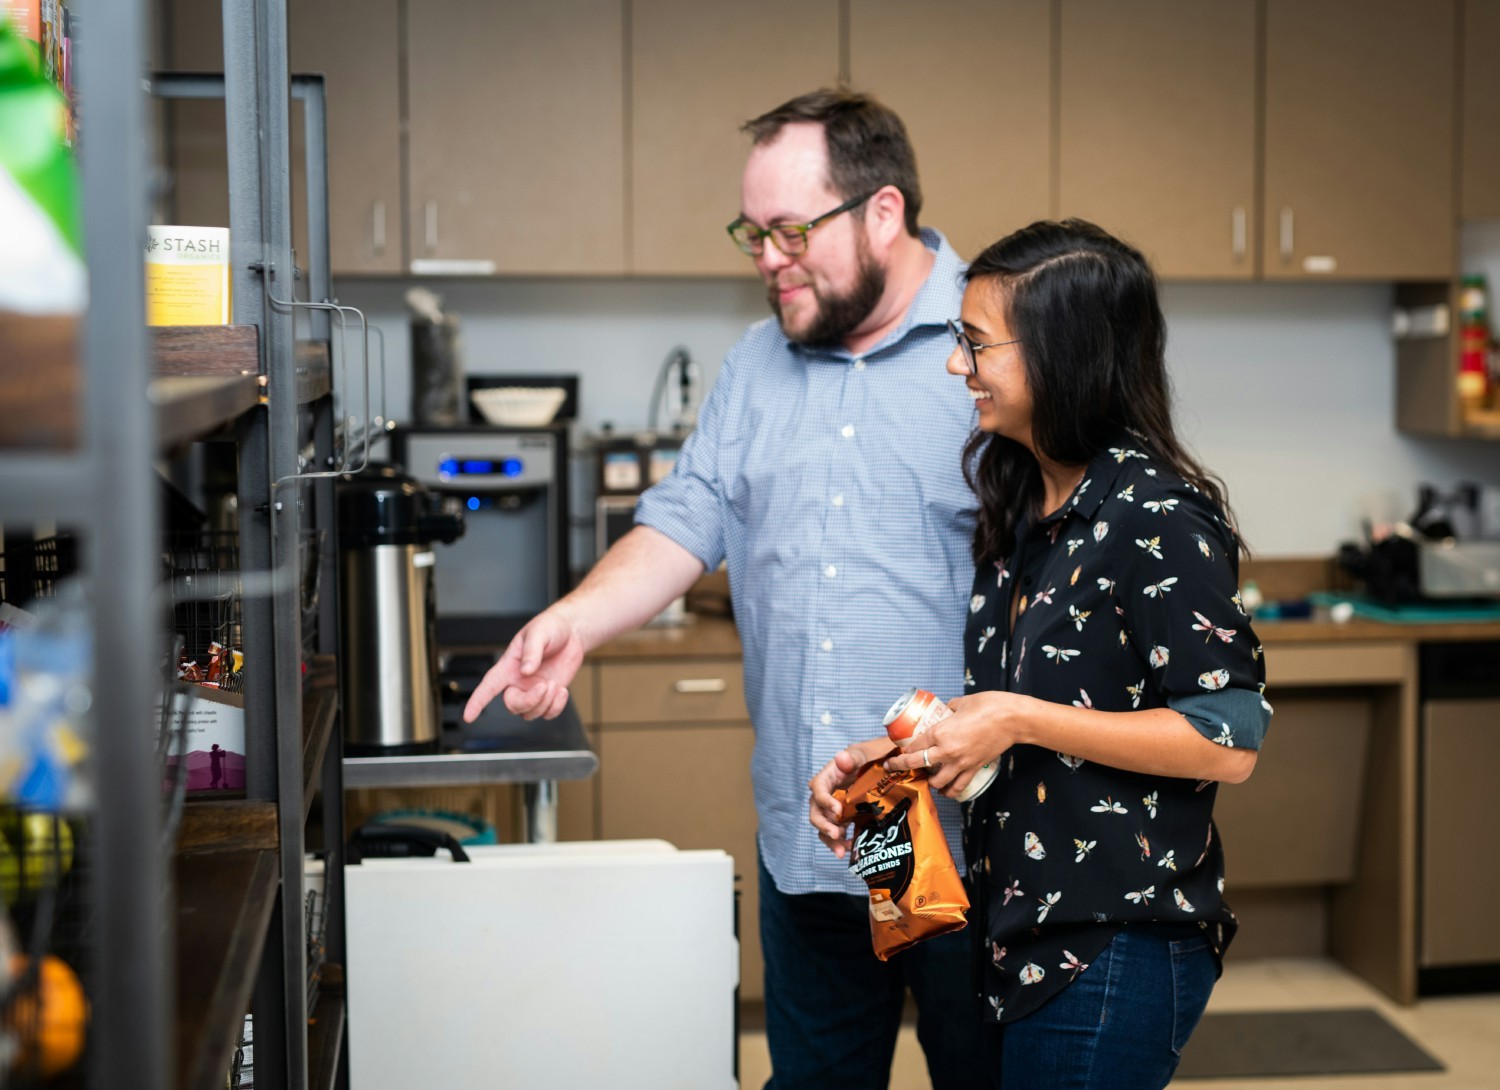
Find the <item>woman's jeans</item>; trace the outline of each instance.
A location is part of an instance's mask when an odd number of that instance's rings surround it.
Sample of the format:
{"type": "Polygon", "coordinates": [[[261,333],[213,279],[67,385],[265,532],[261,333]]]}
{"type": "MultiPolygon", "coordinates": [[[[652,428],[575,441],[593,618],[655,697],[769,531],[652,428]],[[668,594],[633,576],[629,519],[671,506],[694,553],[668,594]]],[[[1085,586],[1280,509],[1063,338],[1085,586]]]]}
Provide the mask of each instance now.
{"type": "Polygon", "coordinates": [[[998,1065],[1000,1090],[1159,1090],[1171,1081],[1183,1047],[1201,1017],[1217,976],[1217,962],[1204,937],[1180,925],[1128,925],[1074,982],[1035,1013],[1001,1028],[998,1065]]]}

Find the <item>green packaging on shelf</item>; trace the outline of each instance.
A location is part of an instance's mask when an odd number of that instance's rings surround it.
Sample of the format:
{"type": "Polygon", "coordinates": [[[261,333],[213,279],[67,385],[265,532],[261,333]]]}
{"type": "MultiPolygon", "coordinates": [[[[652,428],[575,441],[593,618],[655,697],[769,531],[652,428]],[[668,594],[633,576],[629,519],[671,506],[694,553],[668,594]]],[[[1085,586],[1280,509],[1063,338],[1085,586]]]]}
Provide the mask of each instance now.
{"type": "Polygon", "coordinates": [[[6,21],[0,20],[0,223],[5,223],[6,244],[0,248],[0,310],[29,314],[75,314],[82,311],[86,297],[76,164],[67,142],[67,99],[41,74],[36,46],[20,37],[6,21]]]}

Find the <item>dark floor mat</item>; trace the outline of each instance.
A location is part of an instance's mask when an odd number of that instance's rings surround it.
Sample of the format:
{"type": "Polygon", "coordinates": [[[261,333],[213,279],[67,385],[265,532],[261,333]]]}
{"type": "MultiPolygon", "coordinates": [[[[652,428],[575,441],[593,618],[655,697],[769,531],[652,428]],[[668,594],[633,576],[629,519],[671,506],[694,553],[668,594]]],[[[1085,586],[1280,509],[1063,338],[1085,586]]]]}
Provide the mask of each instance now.
{"type": "Polygon", "coordinates": [[[1207,1013],[1185,1047],[1177,1078],[1221,1078],[1429,1071],[1444,1071],[1444,1066],[1373,1009],[1357,1008],[1256,1012],[1207,1013]]]}

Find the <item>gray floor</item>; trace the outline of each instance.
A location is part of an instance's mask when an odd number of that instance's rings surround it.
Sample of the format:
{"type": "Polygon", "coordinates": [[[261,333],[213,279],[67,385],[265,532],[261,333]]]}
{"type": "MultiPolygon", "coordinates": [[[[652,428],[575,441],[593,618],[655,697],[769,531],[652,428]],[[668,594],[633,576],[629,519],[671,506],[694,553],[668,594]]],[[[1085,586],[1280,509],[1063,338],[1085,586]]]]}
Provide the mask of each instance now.
{"type": "MultiPolygon", "coordinates": [[[[1181,1080],[1173,1085],[1184,1090],[1272,1090],[1276,1088],[1322,1088],[1332,1090],[1496,1090],[1500,1079],[1500,994],[1422,1000],[1413,1007],[1399,1007],[1331,961],[1271,959],[1230,963],[1212,998],[1210,1010],[1269,1010],[1305,1007],[1374,1007],[1448,1067],[1444,1073],[1271,1079],[1181,1080]]],[[[890,1090],[931,1090],[913,1030],[905,1028],[898,1043],[890,1090]]],[[[770,1073],[763,1032],[748,1031],[741,1035],[741,1088],[759,1090],[770,1073]]]]}

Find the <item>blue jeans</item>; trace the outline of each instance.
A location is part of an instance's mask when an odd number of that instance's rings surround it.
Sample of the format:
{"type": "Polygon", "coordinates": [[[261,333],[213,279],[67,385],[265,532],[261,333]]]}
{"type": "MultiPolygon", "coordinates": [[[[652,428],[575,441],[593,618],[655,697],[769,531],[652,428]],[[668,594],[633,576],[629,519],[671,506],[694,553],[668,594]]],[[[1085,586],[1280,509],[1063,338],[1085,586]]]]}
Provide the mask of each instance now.
{"type": "Polygon", "coordinates": [[[766,1027],[773,1074],[765,1090],[886,1090],[907,988],[912,990],[918,1009],[917,1033],[926,1055],[933,1090],[996,1090],[993,1054],[996,1027],[983,1023],[975,990],[975,957],[967,930],[928,939],[882,963],[873,955],[867,897],[833,893],[790,895],[779,892],[762,861],[759,872],[760,925],[765,965],[766,1027]]]}
{"type": "Polygon", "coordinates": [[[999,1071],[1001,1090],[1159,1090],[1168,1084],[1179,1062],[1182,1048],[1201,1017],[1218,974],[1216,960],[1203,936],[1179,925],[1128,925],[1073,983],[1033,1014],[1001,1028],[999,1071]]]}

